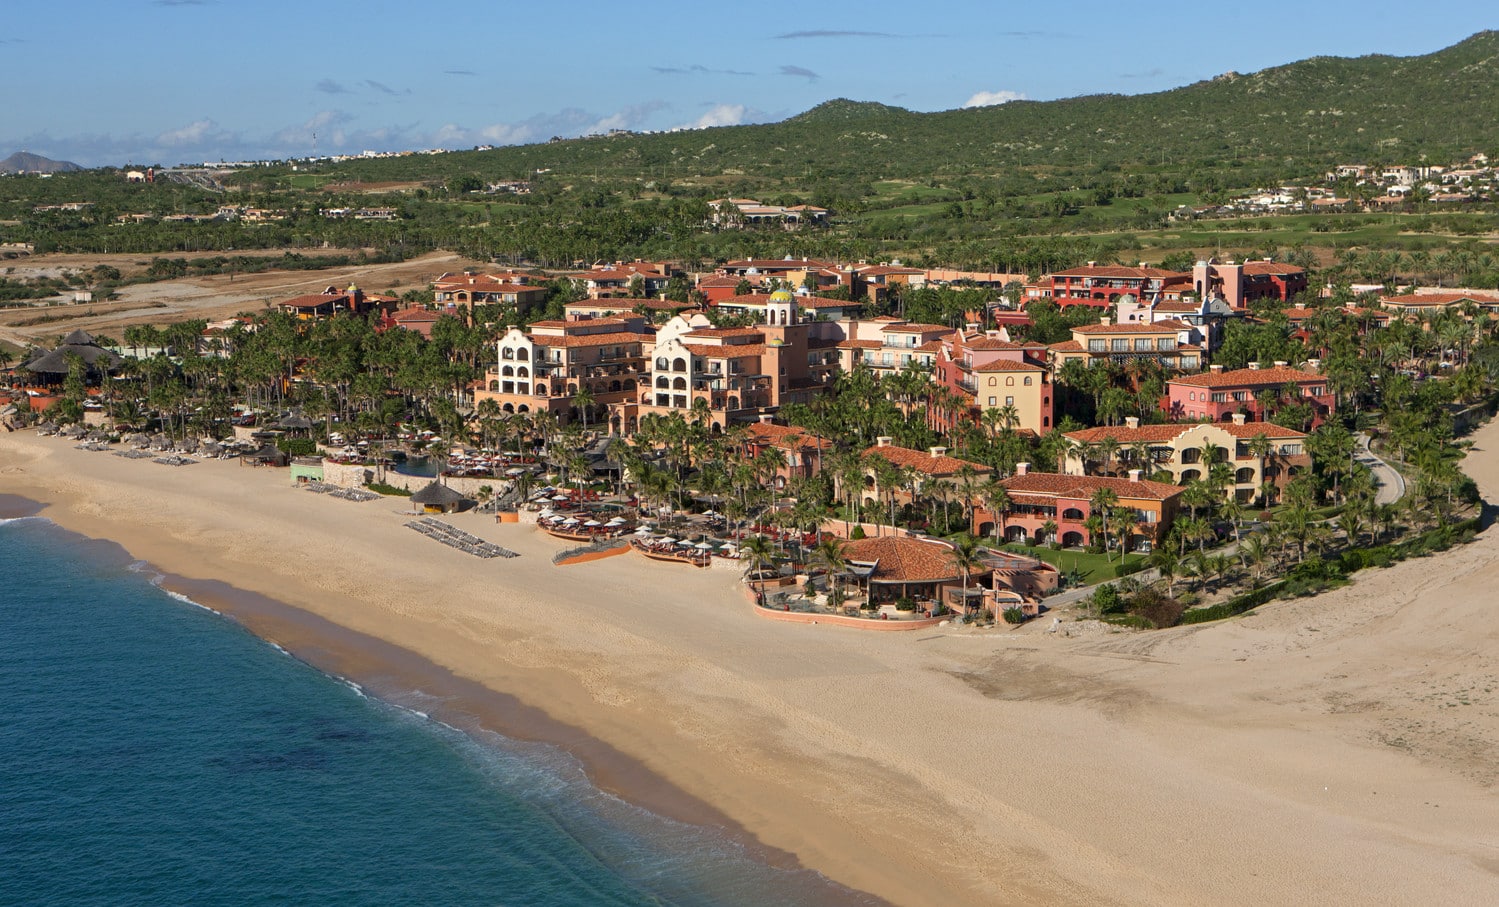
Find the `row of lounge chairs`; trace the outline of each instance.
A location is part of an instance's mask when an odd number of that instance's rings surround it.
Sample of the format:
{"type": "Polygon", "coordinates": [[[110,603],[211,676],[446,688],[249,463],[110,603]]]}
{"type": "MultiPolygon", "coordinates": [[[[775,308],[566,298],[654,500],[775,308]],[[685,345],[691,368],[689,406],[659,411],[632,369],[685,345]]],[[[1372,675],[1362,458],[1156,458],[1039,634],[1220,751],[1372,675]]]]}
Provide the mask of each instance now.
{"type": "Polygon", "coordinates": [[[155,455],[151,452],[146,450],[124,449],[114,450],[113,454],[120,457],[132,459],[153,459],[155,455]]]}
{"type": "Polygon", "coordinates": [[[307,482],[301,486],[306,490],[319,494],[326,494],[332,497],[357,502],[365,502],[375,500],[382,496],[378,494],[360,489],[347,488],[322,482],[307,482]]]}
{"type": "Polygon", "coordinates": [[[199,462],[192,458],[172,455],[174,456],[155,457],[152,461],[161,465],[180,466],[191,465],[199,462]]]}
{"type": "Polygon", "coordinates": [[[409,528],[449,546],[481,558],[505,557],[509,558],[518,556],[516,552],[493,544],[442,521],[426,517],[418,521],[411,521],[404,524],[409,528]]]}

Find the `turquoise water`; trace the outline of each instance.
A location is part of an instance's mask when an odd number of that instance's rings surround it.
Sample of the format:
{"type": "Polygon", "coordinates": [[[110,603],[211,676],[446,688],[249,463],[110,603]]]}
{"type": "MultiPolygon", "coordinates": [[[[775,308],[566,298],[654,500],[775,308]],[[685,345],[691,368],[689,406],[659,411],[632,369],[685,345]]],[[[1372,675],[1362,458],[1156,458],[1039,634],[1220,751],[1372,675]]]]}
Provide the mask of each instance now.
{"type": "Polygon", "coordinates": [[[479,740],[425,718],[421,713],[368,698],[355,686],[316,671],[218,615],[168,594],[128,563],[116,547],[79,538],[37,518],[0,523],[0,903],[36,905],[241,904],[601,905],[704,904],[725,905],[873,903],[805,871],[783,871],[755,862],[722,833],[658,818],[595,790],[571,758],[547,745],[517,743],[491,734],[479,740]]]}

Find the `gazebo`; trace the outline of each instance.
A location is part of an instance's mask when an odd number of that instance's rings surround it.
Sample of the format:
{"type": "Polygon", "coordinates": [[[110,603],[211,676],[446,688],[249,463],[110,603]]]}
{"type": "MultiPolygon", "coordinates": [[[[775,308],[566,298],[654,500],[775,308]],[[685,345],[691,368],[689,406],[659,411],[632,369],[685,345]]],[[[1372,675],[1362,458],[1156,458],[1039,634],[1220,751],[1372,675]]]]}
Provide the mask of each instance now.
{"type": "Polygon", "coordinates": [[[24,364],[22,368],[36,375],[42,380],[50,382],[60,381],[69,371],[68,354],[77,355],[87,367],[89,379],[97,380],[120,366],[123,361],[119,355],[98,345],[92,335],[82,330],[75,330],[64,337],[62,343],[53,350],[41,353],[24,364]]]}
{"type": "Polygon", "coordinates": [[[288,455],[268,442],[256,450],[241,456],[241,465],[248,463],[257,466],[286,466],[289,461],[288,455]]]}
{"type": "MultiPolygon", "coordinates": [[[[947,599],[960,599],[964,578],[952,559],[953,548],[944,542],[911,537],[885,536],[844,542],[842,549],[848,572],[868,594],[872,603],[893,602],[905,598],[950,604],[947,599]]],[[[983,580],[990,572],[989,567],[973,569],[968,576],[969,597],[982,597],[983,580]]]]}
{"type": "Polygon", "coordinates": [[[412,495],[410,499],[412,504],[421,507],[426,513],[446,513],[458,510],[466,499],[459,492],[434,480],[412,495]]]}

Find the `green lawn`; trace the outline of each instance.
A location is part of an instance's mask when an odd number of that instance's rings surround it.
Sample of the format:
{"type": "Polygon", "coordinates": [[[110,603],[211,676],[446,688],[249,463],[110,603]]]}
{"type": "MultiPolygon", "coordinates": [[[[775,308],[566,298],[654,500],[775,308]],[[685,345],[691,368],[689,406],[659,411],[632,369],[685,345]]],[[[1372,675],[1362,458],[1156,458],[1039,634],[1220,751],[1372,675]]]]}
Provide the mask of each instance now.
{"type": "MultiPolygon", "coordinates": [[[[1048,547],[1025,546],[1010,544],[1002,548],[1034,557],[1056,566],[1064,575],[1076,570],[1082,575],[1085,585],[1116,578],[1121,561],[1117,554],[1108,556],[1075,549],[1054,550],[1048,547]]],[[[1127,554],[1122,563],[1129,565],[1144,565],[1145,557],[1139,554],[1127,554]]]]}

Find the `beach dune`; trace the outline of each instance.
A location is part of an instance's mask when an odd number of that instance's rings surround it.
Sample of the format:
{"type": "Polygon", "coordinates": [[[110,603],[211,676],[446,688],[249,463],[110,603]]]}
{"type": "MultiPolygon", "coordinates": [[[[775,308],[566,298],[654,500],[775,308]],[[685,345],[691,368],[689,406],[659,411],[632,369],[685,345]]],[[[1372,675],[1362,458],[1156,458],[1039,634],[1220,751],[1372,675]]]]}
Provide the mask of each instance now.
{"type": "MultiPolygon", "coordinates": [[[[1499,575],[1499,538],[1493,531],[1454,551],[1363,574],[1351,587],[1312,599],[1271,604],[1239,620],[1154,633],[1065,638],[1030,627],[1011,632],[953,630],[892,634],[764,621],[752,613],[727,572],[687,570],[629,555],[558,567],[550,559],[564,544],[525,527],[459,514],[452,522],[522,555],[482,562],[404,529],[399,498],[356,504],[293,490],[284,472],[213,461],[179,469],[72,449],[66,442],[21,432],[0,436],[0,490],[44,503],[43,515],[74,531],[120,542],[135,556],[206,590],[210,579],[290,605],[289,609],[242,607],[247,625],[289,647],[349,647],[337,663],[358,672],[362,638],[395,645],[463,684],[505,695],[486,708],[473,696],[475,720],[574,749],[599,785],[665,814],[724,825],[762,846],[767,859],[810,866],[845,884],[900,904],[1097,903],[1493,903],[1499,900],[1499,749],[1499,621],[1490,605],[1499,575]]],[[[1466,466],[1489,499],[1499,499],[1499,428],[1483,428],[1466,466]]]]}

